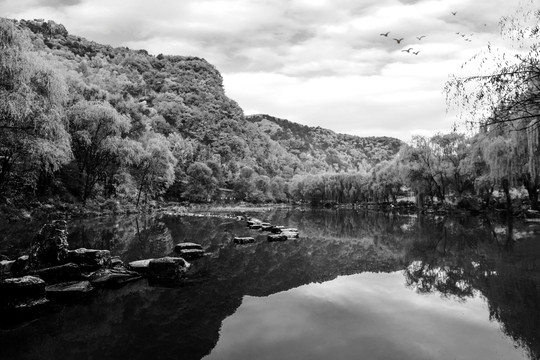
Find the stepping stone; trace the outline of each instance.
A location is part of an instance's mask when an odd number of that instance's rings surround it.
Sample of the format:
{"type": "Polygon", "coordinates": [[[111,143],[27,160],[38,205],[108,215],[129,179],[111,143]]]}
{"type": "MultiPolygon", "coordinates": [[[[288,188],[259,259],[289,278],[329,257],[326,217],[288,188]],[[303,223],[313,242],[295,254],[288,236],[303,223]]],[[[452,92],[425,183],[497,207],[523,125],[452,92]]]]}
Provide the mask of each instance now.
{"type": "Polygon", "coordinates": [[[94,289],[90,282],[85,280],[86,281],[77,281],[65,282],[47,286],[45,289],[47,298],[54,300],[67,301],[79,299],[91,293],[94,289]]]}
{"type": "Polygon", "coordinates": [[[255,241],[256,240],[252,237],[234,237],[233,242],[236,244],[245,244],[254,243],[255,241]]]}

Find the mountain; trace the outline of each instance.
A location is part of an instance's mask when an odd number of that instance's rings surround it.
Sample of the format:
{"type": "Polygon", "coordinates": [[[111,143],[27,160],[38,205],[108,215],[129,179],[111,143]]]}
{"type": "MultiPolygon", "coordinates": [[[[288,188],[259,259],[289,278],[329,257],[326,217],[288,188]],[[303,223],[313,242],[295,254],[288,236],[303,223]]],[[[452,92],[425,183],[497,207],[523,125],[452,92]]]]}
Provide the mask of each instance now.
{"type": "Polygon", "coordinates": [[[327,129],[306,126],[283,119],[276,118],[269,115],[251,115],[246,117],[251,122],[257,125],[260,130],[282,146],[289,153],[295,156],[304,163],[313,163],[322,162],[323,166],[319,170],[324,170],[325,164],[330,171],[343,172],[368,170],[376,164],[389,159],[395,155],[403,144],[401,140],[389,137],[361,137],[344,134],[339,134],[327,129]]]}

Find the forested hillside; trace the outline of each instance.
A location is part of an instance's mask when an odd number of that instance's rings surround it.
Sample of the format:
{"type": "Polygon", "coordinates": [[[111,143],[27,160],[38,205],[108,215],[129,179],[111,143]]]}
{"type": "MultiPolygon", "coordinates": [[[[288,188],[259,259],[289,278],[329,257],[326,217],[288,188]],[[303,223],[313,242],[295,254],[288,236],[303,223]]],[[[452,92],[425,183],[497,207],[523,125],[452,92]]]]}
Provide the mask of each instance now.
{"type": "Polygon", "coordinates": [[[329,130],[311,128],[266,116],[245,117],[239,105],[225,95],[221,75],[216,68],[203,59],[191,56],[150,55],[146,51],[102,45],[71,34],[63,26],[50,21],[0,19],[1,82],[0,87],[0,192],[5,199],[16,196],[59,197],[67,201],[86,201],[93,199],[119,198],[136,203],[162,195],[174,200],[207,200],[224,197],[252,201],[285,201],[291,198],[294,186],[307,174],[367,174],[373,165],[393,158],[402,142],[389,138],[365,138],[336,134],[329,130]]]}
{"type": "Polygon", "coordinates": [[[360,137],[344,134],[338,134],[330,130],[317,127],[310,127],[282,119],[277,118],[267,115],[254,115],[246,117],[273,140],[277,142],[289,152],[299,158],[301,162],[322,172],[329,168],[337,172],[366,171],[372,168],[376,164],[389,159],[389,154],[396,154],[403,144],[399,139],[385,137],[360,137]]]}

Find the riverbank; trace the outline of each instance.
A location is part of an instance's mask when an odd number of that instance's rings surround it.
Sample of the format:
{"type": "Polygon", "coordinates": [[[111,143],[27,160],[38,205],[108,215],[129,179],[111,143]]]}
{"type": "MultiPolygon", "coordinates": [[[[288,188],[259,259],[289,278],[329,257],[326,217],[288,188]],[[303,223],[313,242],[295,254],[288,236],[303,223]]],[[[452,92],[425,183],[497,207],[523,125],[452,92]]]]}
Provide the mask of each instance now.
{"type": "MultiPolygon", "coordinates": [[[[267,212],[277,209],[308,208],[352,209],[366,211],[375,211],[387,213],[405,214],[405,215],[418,213],[440,215],[472,215],[502,213],[507,213],[507,208],[495,204],[487,208],[475,199],[466,199],[456,203],[430,204],[420,208],[413,201],[381,202],[369,202],[350,204],[342,204],[329,202],[321,203],[316,206],[301,203],[291,204],[255,204],[242,202],[234,203],[199,203],[164,201],[152,201],[140,207],[131,202],[117,199],[99,200],[91,200],[84,204],[80,202],[68,202],[52,198],[29,201],[25,199],[8,199],[4,197],[0,201],[0,219],[9,223],[21,221],[44,221],[58,219],[85,219],[116,216],[138,214],[148,214],[161,213],[167,215],[177,215],[206,212],[227,212],[231,213],[256,212],[267,212]]],[[[530,209],[528,205],[517,202],[512,207],[512,217],[531,219],[540,218],[540,212],[530,209]]]]}

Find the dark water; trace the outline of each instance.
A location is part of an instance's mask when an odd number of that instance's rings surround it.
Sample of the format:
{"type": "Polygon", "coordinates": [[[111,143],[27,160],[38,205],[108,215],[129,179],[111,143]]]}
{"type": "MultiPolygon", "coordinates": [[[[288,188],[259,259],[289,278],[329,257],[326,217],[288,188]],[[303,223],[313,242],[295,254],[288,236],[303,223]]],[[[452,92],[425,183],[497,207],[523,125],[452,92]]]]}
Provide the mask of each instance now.
{"type": "MultiPolygon", "coordinates": [[[[70,224],[70,247],[106,248],[126,261],[161,256],[171,253],[174,243],[192,241],[202,244],[213,255],[192,263],[196,270],[193,284],[178,288],[150,287],[145,279],[114,290],[104,290],[80,303],[65,306],[52,313],[14,329],[0,331],[0,359],[364,359],[540,359],[540,225],[519,222],[508,223],[480,217],[465,218],[403,217],[330,210],[326,211],[281,211],[261,213],[256,216],[275,224],[299,228],[302,238],[282,243],[267,243],[264,233],[246,229],[244,223],[225,217],[178,217],[114,219],[70,224]],[[232,245],[232,236],[257,236],[255,245],[232,245]]],[[[30,242],[32,226],[16,227],[0,228],[0,251],[15,256],[30,242]]]]}

